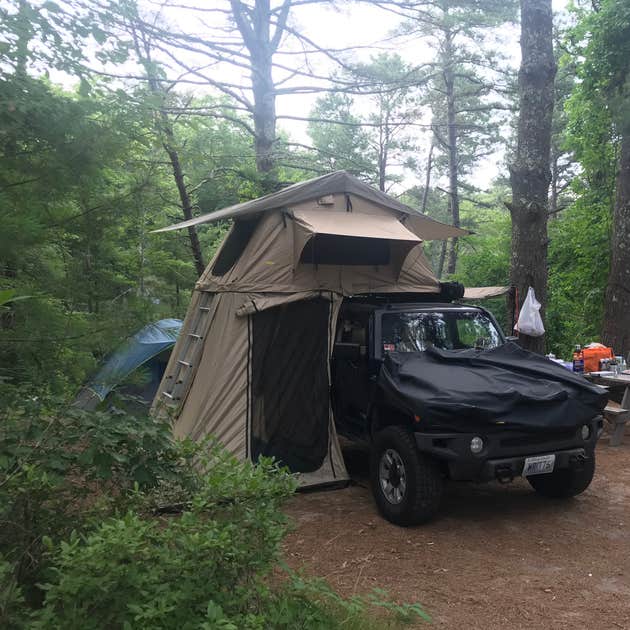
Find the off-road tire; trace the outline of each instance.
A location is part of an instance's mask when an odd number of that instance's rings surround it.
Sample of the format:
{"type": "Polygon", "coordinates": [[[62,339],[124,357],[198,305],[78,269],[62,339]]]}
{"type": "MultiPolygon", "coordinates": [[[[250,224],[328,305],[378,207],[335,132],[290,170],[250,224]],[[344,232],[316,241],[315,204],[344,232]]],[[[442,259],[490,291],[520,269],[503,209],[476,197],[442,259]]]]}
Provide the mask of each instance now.
{"type": "Polygon", "coordinates": [[[580,494],[588,488],[593,478],[595,470],[595,456],[593,452],[583,464],[581,468],[567,468],[559,469],[551,473],[531,476],[526,478],[536,492],[543,496],[556,499],[569,498],[580,494]]]}
{"type": "Polygon", "coordinates": [[[408,526],[427,522],[435,515],[439,508],[443,492],[443,477],[435,462],[417,451],[412,433],[399,426],[390,426],[380,431],[375,435],[370,456],[370,473],[372,490],[378,509],[386,519],[397,525],[408,526]],[[399,503],[392,503],[387,497],[381,485],[380,465],[382,459],[388,451],[396,453],[404,466],[405,480],[405,490],[399,503]]]}

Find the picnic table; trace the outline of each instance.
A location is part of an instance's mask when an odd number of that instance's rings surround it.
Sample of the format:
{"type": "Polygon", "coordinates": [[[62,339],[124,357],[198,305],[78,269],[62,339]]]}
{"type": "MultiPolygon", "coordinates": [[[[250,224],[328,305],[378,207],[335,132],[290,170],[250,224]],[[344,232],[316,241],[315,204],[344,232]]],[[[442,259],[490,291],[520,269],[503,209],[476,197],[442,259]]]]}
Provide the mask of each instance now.
{"type": "Polygon", "coordinates": [[[594,372],[585,374],[586,378],[596,384],[607,387],[616,386],[620,386],[625,388],[621,404],[609,401],[604,411],[604,416],[611,423],[612,431],[610,442],[611,446],[619,446],[622,441],[626,423],[630,418],[630,374],[611,374],[594,372]]]}

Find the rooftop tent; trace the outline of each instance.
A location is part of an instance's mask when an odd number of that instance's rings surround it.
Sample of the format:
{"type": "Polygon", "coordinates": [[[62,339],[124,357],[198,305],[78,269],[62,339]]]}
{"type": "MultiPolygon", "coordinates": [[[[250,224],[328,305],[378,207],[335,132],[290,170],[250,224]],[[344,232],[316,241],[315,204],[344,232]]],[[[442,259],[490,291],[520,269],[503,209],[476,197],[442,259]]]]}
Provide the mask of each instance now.
{"type": "Polygon", "coordinates": [[[222,219],[233,219],[232,229],[196,285],[181,334],[174,349],[152,408],[174,415],[174,434],[199,439],[211,434],[238,457],[256,460],[259,455],[273,456],[299,475],[302,486],[313,485],[347,478],[334,427],[330,397],[330,363],[339,308],[344,297],[364,293],[439,293],[440,285],[424,255],[421,241],[467,235],[467,231],[435,221],[342,171],[290,186],[278,192],[159,230],[167,231],[222,219]]]}
{"type": "Polygon", "coordinates": [[[109,357],[101,368],[80,392],[74,404],[84,409],[93,409],[106,398],[109,393],[133,372],[143,365],[150,369],[150,381],[137,393],[148,398],[148,403],[152,400],[163,373],[167,360],[164,356],[162,361],[158,359],[164,352],[170,350],[175,344],[183,322],[178,319],[164,319],[146,326],[123,342],[109,357]]]}
{"type": "Polygon", "coordinates": [[[372,187],[344,171],[337,171],[326,175],[291,185],[281,190],[259,198],[196,217],[155,231],[162,232],[180,229],[191,226],[226,219],[241,218],[272,209],[288,208],[304,202],[319,200],[317,205],[324,206],[334,205],[335,201],[341,200],[346,209],[352,205],[352,200],[360,199],[407,216],[405,220],[412,226],[412,231],[424,232],[425,240],[441,240],[445,238],[469,235],[469,231],[442,223],[422,214],[391,196],[372,187]]]}

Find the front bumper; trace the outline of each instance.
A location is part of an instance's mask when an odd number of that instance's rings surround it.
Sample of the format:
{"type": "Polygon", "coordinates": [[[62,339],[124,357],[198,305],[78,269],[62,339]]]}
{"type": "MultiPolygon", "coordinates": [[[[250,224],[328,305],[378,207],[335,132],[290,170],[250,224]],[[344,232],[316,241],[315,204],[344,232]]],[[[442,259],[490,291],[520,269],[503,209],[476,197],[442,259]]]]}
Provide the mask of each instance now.
{"type": "Polygon", "coordinates": [[[415,432],[414,437],[419,451],[445,463],[451,479],[464,481],[489,481],[495,479],[506,481],[521,475],[527,457],[538,455],[556,454],[555,469],[581,466],[587,458],[592,457],[603,426],[602,416],[597,416],[589,423],[590,435],[586,441],[581,438],[581,425],[575,429],[559,432],[529,432],[515,431],[507,429],[486,434],[482,432],[474,433],[447,433],[415,432]],[[482,437],[484,444],[483,450],[477,454],[473,454],[470,449],[471,439],[476,436],[482,437]]]}

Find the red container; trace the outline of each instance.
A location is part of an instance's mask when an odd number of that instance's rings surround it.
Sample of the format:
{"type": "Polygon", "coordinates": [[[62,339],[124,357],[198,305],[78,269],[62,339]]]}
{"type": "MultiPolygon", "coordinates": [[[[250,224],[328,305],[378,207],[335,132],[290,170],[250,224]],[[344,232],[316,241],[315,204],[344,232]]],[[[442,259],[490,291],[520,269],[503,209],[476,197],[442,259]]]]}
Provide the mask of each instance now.
{"type": "Polygon", "coordinates": [[[582,349],[584,360],[584,372],[594,372],[600,370],[600,359],[608,359],[614,357],[613,349],[605,346],[597,346],[593,347],[586,347],[582,349]]]}

